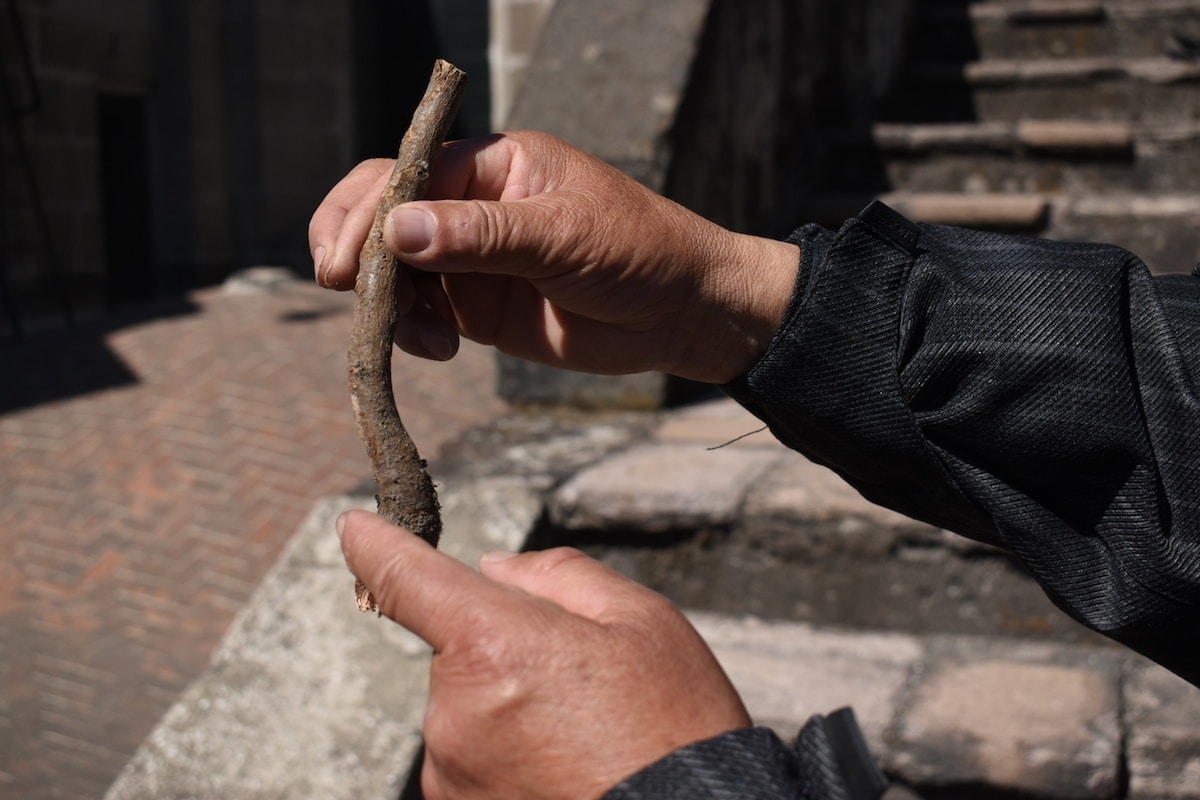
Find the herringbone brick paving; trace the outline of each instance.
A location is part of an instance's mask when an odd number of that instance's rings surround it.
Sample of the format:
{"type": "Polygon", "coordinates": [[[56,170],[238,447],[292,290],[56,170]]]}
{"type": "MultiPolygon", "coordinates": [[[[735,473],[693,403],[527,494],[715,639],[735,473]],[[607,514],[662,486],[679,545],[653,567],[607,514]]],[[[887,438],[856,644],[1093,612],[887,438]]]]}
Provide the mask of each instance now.
{"type": "MultiPolygon", "coordinates": [[[[179,691],[202,672],[224,631],[317,497],[352,490],[370,476],[355,430],[346,389],[344,361],[353,300],[298,281],[275,293],[236,295],[209,288],[175,303],[33,335],[0,348],[0,798],[99,798],[179,691]]],[[[449,365],[397,357],[394,378],[403,417],[427,458],[459,433],[504,411],[494,392],[493,358],[482,348],[468,347],[449,365]]]]}

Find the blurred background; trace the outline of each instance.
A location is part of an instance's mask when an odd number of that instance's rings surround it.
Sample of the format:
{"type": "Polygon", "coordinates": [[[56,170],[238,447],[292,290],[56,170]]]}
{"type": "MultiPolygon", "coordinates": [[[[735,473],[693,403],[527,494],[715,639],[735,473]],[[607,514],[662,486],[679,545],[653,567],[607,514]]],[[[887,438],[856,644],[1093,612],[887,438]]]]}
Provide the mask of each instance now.
{"type": "MultiPolygon", "coordinates": [[[[0,798],[99,797],[182,689],[204,670],[214,646],[318,496],[361,490],[368,471],[346,401],[344,354],[352,298],[313,287],[306,224],[325,192],[360,159],[393,155],[437,57],[468,71],[472,83],[452,135],[463,138],[506,128],[538,128],[568,139],[699,213],[736,230],[778,236],[809,220],[835,226],[879,196],[915,219],[1050,237],[1112,242],[1133,249],[1157,272],[1187,272],[1200,254],[1200,0],[387,0],[0,0],[0,798]]],[[[451,367],[403,361],[401,411],[426,455],[435,459],[459,434],[519,409],[662,410],[687,393],[662,376],[594,379],[537,368],[467,346],[451,367]]],[[[920,585],[932,607],[986,609],[972,572],[958,573],[955,598],[940,594],[951,559],[931,567],[920,585]]],[[[1044,604],[1002,635],[1072,636],[1044,604]]]]}

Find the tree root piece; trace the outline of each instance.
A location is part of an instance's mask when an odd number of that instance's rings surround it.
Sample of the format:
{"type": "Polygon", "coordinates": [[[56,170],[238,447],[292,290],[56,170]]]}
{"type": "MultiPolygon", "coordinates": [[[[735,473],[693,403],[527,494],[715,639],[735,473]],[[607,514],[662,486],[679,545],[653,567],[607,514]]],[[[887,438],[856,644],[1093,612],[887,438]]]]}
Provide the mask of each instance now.
{"type": "MultiPolygon", "coordinates": [[[[427,187],[432,159],[446,136],[462,101],[467,75],[446,61],[436,61],[427,90],[403,139],[393,173],[381,197],[372,228],[362,251],[355,289],[357,296],[351,341],[348,354],[350,394],[360,437],[367,451],[377,486],[377,512],[390,522],[410,530],[435,547],[441,534],[440,510],[435,487],[420,456],[397,411],[392,384],[391,355],[398,314],[395,295],[400,264],[384,245],[383,228],[389,212],[399,204],[422,198],[427,187]]],[[[368,589],[360,581],[356,583],[356,600],[361,611],[378,611],[378,605],[368,589]]]]}

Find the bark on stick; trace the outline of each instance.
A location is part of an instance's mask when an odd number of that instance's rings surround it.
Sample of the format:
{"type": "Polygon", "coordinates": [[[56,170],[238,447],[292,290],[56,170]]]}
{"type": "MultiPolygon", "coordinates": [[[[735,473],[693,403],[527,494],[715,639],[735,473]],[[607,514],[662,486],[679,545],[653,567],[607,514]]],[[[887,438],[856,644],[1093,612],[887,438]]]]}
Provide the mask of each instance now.
{"type": "MultiPolygon", "coordinates": [[[[420,456],[397,411],[392,384],[391,358],[394,332],[398,317],[395,293],[400,264],[384,245],[383,227],[389,212],[397,205],[421,198],[427,188],[431,161],[444,140],[458,110],[466,84],[466,74],[446,61],[436,61],[427,90],[403,139],[393,173],[381,197],[372,229],[361,253],[356,286],[357,299],[349,355],[349,387],[358,430],[369,457],[377,487],[378,513],[392,523],[406,528],[436,547],[442,528],[436,490],[420,456]]],[[[377,611],[377,603],[360,581],[355,587],[359,609],[377,611]]]]}

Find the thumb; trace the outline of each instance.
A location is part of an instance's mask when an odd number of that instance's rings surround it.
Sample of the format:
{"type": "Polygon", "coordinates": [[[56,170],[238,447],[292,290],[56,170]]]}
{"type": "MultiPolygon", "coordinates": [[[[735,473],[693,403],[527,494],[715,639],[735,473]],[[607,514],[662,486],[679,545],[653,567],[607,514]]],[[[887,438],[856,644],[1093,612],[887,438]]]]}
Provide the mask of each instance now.
{"type": "Polygon", "coordinates": [[[379,604],[380,612],[414,633],[439,650],[455,637],[464,624],[479,618],[507,597],[503,590],[454,558],[435,549],[413,534],[391,524],[376,514],[355,510],[343,513],[337,520],[337,528],[347,567],[371,589],[379,604]]]}
{"type": "Polygon", "coordinates": [[[405,262],[417,268],[437,272],[475,272],[514,275],[527,278],[544,277],[562,268],[550,254],[570,246],[571,232],[551,203],[537,197],[517,201],[447,200],[414,202],[399,206],[390,213],[384,234],[387,246],[405,262]]]}
{"type": "Polygon", "coordinates": [[[578,615],[600,622],[607,622],[632,608],[664,600],[661,596],[611,569],[576,549],[562,547],[549,550],[517,554],[503,553],[487,553],[480,559],[479,568],[483,576],[519,589],[531,595],[547,599],[578,615]]]}

